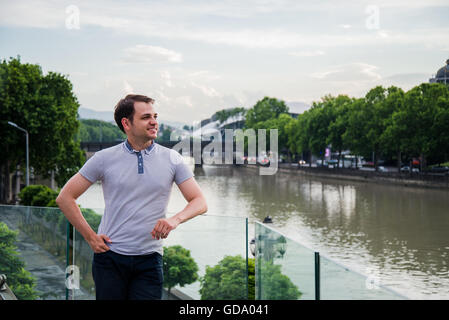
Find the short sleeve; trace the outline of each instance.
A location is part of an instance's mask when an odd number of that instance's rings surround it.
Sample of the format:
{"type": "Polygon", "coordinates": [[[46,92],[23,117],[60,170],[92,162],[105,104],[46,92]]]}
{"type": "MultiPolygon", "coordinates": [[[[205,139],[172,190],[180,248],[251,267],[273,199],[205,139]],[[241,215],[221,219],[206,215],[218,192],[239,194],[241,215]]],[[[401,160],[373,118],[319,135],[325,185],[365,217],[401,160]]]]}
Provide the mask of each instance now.
{"type": "Polygon", "coordinates": [[[174,179],[176,184],[178,185],[185,181],[186,180],[194,176],[194,175],[191,169],[185,164],[182,156],[177,152],[173,150],[171,150],[172,154],[171,155],[173,166],[174,164],[175,172],[174,179]]]}
{"type": "Polygon", "coordinates": [[[102,159],[101,154],[100,152],[96,152],[83,166],[79,171],[80,174],[88,180],[93,183],[97,181],[97,180],[101,180],[103,176],[103,163],[102,159]]]}

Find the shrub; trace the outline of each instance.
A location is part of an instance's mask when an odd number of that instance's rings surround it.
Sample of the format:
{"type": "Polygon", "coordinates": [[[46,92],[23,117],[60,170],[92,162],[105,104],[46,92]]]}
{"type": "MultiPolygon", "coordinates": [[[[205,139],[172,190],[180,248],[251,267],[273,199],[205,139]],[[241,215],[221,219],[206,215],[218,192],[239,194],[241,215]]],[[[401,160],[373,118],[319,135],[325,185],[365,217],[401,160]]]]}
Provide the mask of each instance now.
{"type": "Polygon", "coordinates": [[[302,294],[298,289],[296,285],[292,283],[289,277],[281,273],[281,266],[274,264],[270,261],[262,262],[262,278],[261,280],[264,285],[262,299],[273,300],[294,300],[298,299],[302,294]]]}
{"type": "Polygon", "coordinates": [[[171,288],[177,285],[183,286],[195,282],[198,278],[198,265],[190,255],[190,251],[178,245],[168,247],[164,247],[163,264],[164,287],[168,288],[168,292],[170,293],[171,288]]]}
{"type": "Polygon", "coordinates": [[[34,196],[38,194],[38,193],[47,189],[49,187],[47,187],[43,185],[31,185],[22,189],[19,194],[20,202],[21,204],[26,206],[30,206],[34,196]]]}
{"type": "Polygon", "coordinates": [[[6,274],[7,278],[7,284],[19,300],[35,300],[38,296],[35,290],[36,281],[29,272],[24,269],[25,264],[18,256],[14,243],[16,242],[17,232],[10,230],[5,223],[0,222],[0,269],[2,273],[6,274]]]}
{"type": "MultiPolygon", "coordinates": [[[[247,299],[246,284],[246,260],[238,255],[236,256],[225,256],[215,267],[206,266],[206,272],[204,276],[201,280],[201,285],[200,292],[202,300],[240,300],[247,299]]],[[[249,283],[248,292],[255,292],[251,287],[251,283],[254,289],[254,277],[252,279],[248,279],[249,283]]],[[[255,299],[249,295],[248,299],[255,299]]]]}
{"type": "Polygon", "coordinates": [[[30,206],[37,206],[44,207],[48,206],[57,207],[56,203],[51,200],[56,200],[58,193],[50,188],[44,185],[31,185],[22,189],[19,195],[21,205],[30,206]]]}
{"type": "Polygon", "coordinates": [[[31,204],[31,206],[46,207],[51,201],[55,201],[56,197],[59,196],[57,192],[47,187],[47,189],[43,190],[42,190],[33,197],[31,204]]]}

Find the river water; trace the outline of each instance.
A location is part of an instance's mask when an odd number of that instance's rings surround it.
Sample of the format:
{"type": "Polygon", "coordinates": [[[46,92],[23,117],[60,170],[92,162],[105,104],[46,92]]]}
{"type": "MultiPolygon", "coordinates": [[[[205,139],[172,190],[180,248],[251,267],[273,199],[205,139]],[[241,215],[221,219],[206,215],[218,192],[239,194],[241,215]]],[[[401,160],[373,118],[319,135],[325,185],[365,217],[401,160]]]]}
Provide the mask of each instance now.
{"type": "MultiPolygon", "coordinates": [[[[369,272],[375,272],[381,284],[391,288],[403,295],[412,299],[449,299],[449,190],[443,190],[414,188],[365,182],[355,182],[300,176],[290,176],[285,172],[270,176],[259,176],[257,170],[238,167],[223,167],[205,166],[201,168],[195,168],[195,176],[208,201],[208,215],[249,217],[249,222],[260,221],[269,214],[273,220],[272,226],[290,238],[348,267],[365,275],[369,272]]],[[[77,200],[83,207],[96,208],[105,208],[100,184],[94,184],[77,200]]],[[[176,213],[187,204],[178,189],[174,186],[167,212],[176,213]]],[[[250,227],[250,237],[252,239],[254,227],[250,227]]]]}

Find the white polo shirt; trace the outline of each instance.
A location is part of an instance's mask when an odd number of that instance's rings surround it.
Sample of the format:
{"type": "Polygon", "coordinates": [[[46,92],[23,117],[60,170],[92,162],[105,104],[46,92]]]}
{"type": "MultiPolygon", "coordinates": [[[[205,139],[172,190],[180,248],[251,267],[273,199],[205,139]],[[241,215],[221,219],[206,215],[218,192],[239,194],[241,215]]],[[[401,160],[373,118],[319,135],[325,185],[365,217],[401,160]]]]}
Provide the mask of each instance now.
{"type": "Polygon", "coordinates": [[[157,221],[166,216],[166,211],[173,183],[179,184],[194,176],[189,167],[184,164],[182,156],[177,152],[153,142],[150,147],[140,152],[132,149],[127,140],[119,145],[96,152],[84,165],[78,172],[91,182],[101,181],[103,190],[105,205],[104,213],[97,234],[105,234],[111,239],[112,243],[108,245],[113,252],[126,255],[143,255],[158,252],[162,255],[162,239],[158,240],[152,238],[151,233],[157,221]]]}

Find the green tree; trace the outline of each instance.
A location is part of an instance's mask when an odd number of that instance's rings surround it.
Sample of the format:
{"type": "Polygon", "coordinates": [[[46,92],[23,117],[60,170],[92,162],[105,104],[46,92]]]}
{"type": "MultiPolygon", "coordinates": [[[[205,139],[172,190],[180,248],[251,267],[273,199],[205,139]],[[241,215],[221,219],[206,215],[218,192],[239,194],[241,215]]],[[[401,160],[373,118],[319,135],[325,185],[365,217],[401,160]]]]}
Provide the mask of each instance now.
{"type": "Polygon", "coordinates": [[[34,206],[45,207],[49,206],[56,207],[55,201],[59,193],[44,185],[31,185],[22,189],[19,194],[20,204],[27,206],[34,206]]]}
{"type": "Polygon", "coordinates": [[[278,118],[280,114],[284,113],[288,113],[289,110],[284,101],[273,98],[266,97],[256,103],[253,107],[246,112],[246,120],[245,124],[246,128],[255,128],[257,123],[272,119],[278,118]]]}
{"type": "Polygon", "coordinates": [[[401,88],[391,87],[388,90],[388,95],[384,102],[387,110],[391,110],[392,114],[384,120],[384,129],[380,136],[380,144],[385,156],[394,156],[396,153],[398,173],[400,172],[402,157],[401,145],[406,133],[405,127],[401,125],[399,126],[398,120],[404,108],[404,99],[405,93],[401,88]]]}
{"type": "Polygon", "coordinates": [[[0,222],[0,269],[2,273],[6,274],[8,285],[15,295],[20,300],[32,300],[37,299],[38,295],[35,289],[36,282],[29,272],[25,270],[25,263],[18,257],[17,248],[13,245],[16,241],[17,233],[9,229],[5,223],[0,222]]]}
{"type": "Polygon", "coordinates": [[[262,268],[261,283],[263,284],[262,299],[273,300],[295,300],[299,299],[302,294],[298,289],[296,285],[292,283],[288,276],[281,273],[281,266],[274,264],[270,261],[262,262],[261,270],[262,268]]]}
{"type": "MultiPolygon", "coordinates": [[[[0,120],[0,131],[2,135],[0,146],[7,156],[0,160],[3,175],[9,179],[9,175],[19,163],[24,170],[25,164],[25,140],[24,135],[8,125],[6,121],[11,121],[28,131],[30,142],[29,148],[30,160],[30,165],[35,169],[35,173],[49,178],[51,170],[55,170],[55,177],[59,184],[69,178],[67,172],[72,169],[77,170],[84,162],[83,154],[79,146],[73,140],[78,128],[77,112],[79,104],[72,90],[72,85],[66,76],[53,72],[43,75],[40,65],[21,63],[20,58],[12,58],[8,61],[4,60],[0,61],[0,120]]],[[[6,193],[9,193],[9,183],[7,180],[3,189],[5,193],[1,195],[2,200],[6,198],[6,193]]]]}
{"type": "MultiPolygon", "coordinates": [[[[437,105],[437,109],[434,122],[431,130],[434,138],[429,156],[433,163],[439,164],[445,162],[449,160],[449,97],[445,95],[438,98],[437,105]]],[[[449,92],[449,86],[447,86],[448,90],[449,92]]]]}
{"type": "Polygon", "coordinates": [[[392,115],[390,120],[386,122],[387,125],[382,137],[383,141],[387,141],[383,145],[386,150],[396,148],[398,155],[398,168],[401,154],[405,154],[407,158],[418,157],[422,158],[421,165],[425,166],[427,157],[430,156],[438,162],[446,158],[448,153],[448,129],[449,91],[447,87],[439,83],[431,84],[424,83],[411,89],[404,94],[397,90],[392,96],[391,103],[397,105],[392,115]]]}
{"type": "Polygon", "coordinates": [[[206,273],[200,280],[201,283],[200,292],[202,300],[240,300],[247,299],[246,282],[246,260],[238,255],[236,256],[225,256],[215,267],[206,266],[206,273]]]}
{"type": "Polygon", "coordinates": [[[278,147],[281,152],[289,150],[288,145],[287,125],[294,119],[288,114],[283,113],[276,118],[270,119],[265,121],[259,122],[254,125],[255,130],[257,135],[258,129],[266,129],[266,136],[267,148],[270,148],[270,130],[274,129],[278,130],[278,147]]]}
{"type": "Polygon", "coordinates": [[[311,153],[321,157],[324,160],[325,150],[327,146],[327,141],[329,134],[329,127],[331,123],[335,118],[335,113],[331,102],[333,98],[330,96],[326,96],[322,98],[322,101],[313,103],[312,107],[307,114],[307,118],[306,127],[308,138],[308,145],[311,153]]]}
{"type": "Polygon", "coordinates": [[[223,123],[229,118],[240,114],[241,115],[245,115],[246,111],[243,107],[235,107],[237,108],[226,109],[218,111],[213,115],[213,119],[215,117],[219,122],[220,124],[223,123]]]}
{"type": "MultiPolygon", "coordinates": [[[[286,131],[286,126],[292,119],[288,112],[288,107],[286,106],[284,101],[273,98],[266,97],[259,101],[250,109],[246,112],[245,129],[254,129],[256,136],[256,144],[258,144],[258,129],[266,129],[266,136],[267,150],[271,150],[270,139],[270,129],[278,129],[278,146],[281,152],[284,150],[288,152],[288,139],[286,131]]],[[[245,150],[247,150],[248,141],[245,141],[245,150]]],[[[278,152],[279,150],[272,150],[278,152]]]]}
{"type": "Polygon", "coordinates": [[[288,137],[287,144],[290,151],[295,154],[300,154],[304,160],[305,153],[309,152],[310,148],[309,147],[309,138],[307,130],[307,126],[308,118],[310,112],[306,111],[304,113],[299,115],[297,119],[293,119],[293,121],[290,121],[286,126],[286,133],[288,137]]]}
{"type": "Polygon", "coordinates": [[[169,142],[170,140],[171,135],[174,130],[173,128],[167,125],[161,124],[159,127],[159,131],[158,136],[156,140],[156,142],[169,142]]]}
{"type": "Polygon", "coordinates": [[[177,285],[183,286],[195,282],[198,278],[198,267],[196,263],[190,254],[190,251],[178,245],[174,245],[176,246],[164,247],[163,265],[164,283],[164,287],[168,288],[168,294],[172,288],[177,285]]]}
{"type": "Polygon", "coordinates": [[[34,197],[39,193],[46,190],[51,189],[44,185],[31,185],[22,189],[19,194],[20,203],[25,206],[31,206],[34,197]]]}
{"type": "Polygon", "coordinates": [[[116,124],[100,120],[94,119],[80,119],[80,125],[75,140],[85,142],[98,141],[109,142],[126,139],[126,135],[118,128],[116,124]]]}
{"type": "Polygon", "coordinates": [[[340,165],[341,155],[342,151],[346,149],[346,146],[344,142],[343,136],[346,130],[347,125],[347,121],[349,106],[354,100],[345,95],[340,95],[335,98],[333,98],[328,102],[332,104],[333,112],[333,116],[330,122],[328,132],[327,143],[332,146],[332,150],[336,150],[339,154],[337,167],[341,166],[340,165]]]}
{"type": "Polygon", "coordinates": [[[347,123],[346,130],[343,135],[343,143],[350,149],[352,153],[358,156],[363,156],[370,155],[371,153],[370,143],[366,135],[365,126],[365,116],[364,114],[365,98],[358,98],[353,101],[348,107],[349,107],[347,118],[347,123]]]}

